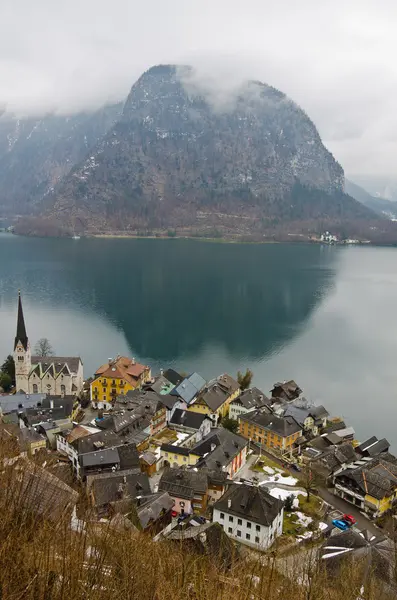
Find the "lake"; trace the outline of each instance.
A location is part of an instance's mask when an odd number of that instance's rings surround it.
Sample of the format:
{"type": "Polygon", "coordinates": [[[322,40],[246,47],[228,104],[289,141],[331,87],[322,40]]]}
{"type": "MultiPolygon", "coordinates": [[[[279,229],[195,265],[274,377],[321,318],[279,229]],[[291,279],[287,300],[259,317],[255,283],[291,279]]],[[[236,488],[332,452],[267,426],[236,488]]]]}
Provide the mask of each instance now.
{"type": "Polygon", "coordinates": [[[254,384],[267,394],[275,381],[294,378],[302,388],[307,398],[323,405],[333,414],[342,416],[355,427],[358,439],[371,435],[386,436],[397,450],[397,249],[390,248],[268,244],[260,245],[227,244],[174,239],[167,240],[129,239],[39,239],[0,234],[0,360],[12,351],[16,322],[17,292],[21,289],[28,335],[32,345],[41,337],[48,337],[58,355],[81,355],[87,378],[109,357],[124,353],[150,365],[154,371],[171,366],[185,372],[196,370],[208,379],[225,371],[232,375],[248,366],[254,371],[254,384]]]}

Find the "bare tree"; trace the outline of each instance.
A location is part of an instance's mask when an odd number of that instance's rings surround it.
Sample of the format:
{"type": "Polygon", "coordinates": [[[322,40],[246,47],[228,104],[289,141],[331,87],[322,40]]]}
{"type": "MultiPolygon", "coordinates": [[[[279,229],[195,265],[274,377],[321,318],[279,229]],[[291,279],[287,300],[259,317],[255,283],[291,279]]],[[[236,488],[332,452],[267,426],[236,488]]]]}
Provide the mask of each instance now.
{"type": "Polygon", "coordinates": [[[47,338],[40,338],[34,347],[34,351],[37,356],[45,357],[54,355],[54,351],[51,344],[47,338]]]}

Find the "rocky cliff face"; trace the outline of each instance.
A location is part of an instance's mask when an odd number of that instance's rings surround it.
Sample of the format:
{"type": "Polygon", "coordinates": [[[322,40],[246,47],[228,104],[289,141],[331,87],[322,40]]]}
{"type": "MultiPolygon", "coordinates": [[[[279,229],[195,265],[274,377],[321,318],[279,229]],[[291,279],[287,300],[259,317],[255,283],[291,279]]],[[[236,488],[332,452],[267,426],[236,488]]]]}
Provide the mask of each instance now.
{"type": "Polygon", "coordinates": [[[75,164],[80,162],[92,146],[109,130],[121,113],[122,104],[103,108],[93,113],[82,113],[71,117],[50,115],[39,119],[32,118],[18,119],[6,114],[0,115],[0,213],[22,213],[31,212],[36,202],[48,194],[71,169],[75,164]]]}
{"type": "Polygon", "coordinates": [[[194,72],[189,68],[166,65],[151,68],[134,84],[118,119],[117,107],[85,120],[78,116],[60,123],[56,119],[25,124],[22,136],[20,126],[15,123],[13,132],[0,136],[0,189],[23,203],[25,196],[38,200],[35,212],[57,220],[69,228],[89,231],[130,230],[177,228],[203,232],[214,228],[242,233],[262,231],[269,223],[329,219],[371,218],[374,214],[344,193],[344,174],[342,168],[324,146],[314,125],[305,113],[281,92],[260,82],[248,82],[219,102],[195,83],[194,72]]]}

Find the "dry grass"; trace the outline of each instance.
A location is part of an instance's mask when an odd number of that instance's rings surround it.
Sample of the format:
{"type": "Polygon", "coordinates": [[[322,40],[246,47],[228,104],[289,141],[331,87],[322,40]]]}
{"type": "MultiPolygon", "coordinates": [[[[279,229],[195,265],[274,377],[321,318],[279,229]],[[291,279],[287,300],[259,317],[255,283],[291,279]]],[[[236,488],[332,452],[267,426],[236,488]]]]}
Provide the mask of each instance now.
{"type": "MultiPolygon", "coordinates": [[[[298,558],[300,569],[292,577],[286,570],[286,564],[281,557],[274,553],[235,557],[226,572],[215,558],[187,551],[186,546],[169,542],[154,542],[146,535],[135,531],[116,529],[108,524],[90,523],[87,514],[85,529],[79,533],[70,529],[70,513],[66,510],[62,518],[51,520],[50,515],[38,516],[35,506],[29,506],[19,494],[15,482],[18,472],[15,466],[1,468],[0,481],[0,600],[289,600],[358,600],[360,584],[358,571],[353,568],[347,577],[332,579],[303,557],[298,558]]],[[[388,600],[392,598],[381,594],[376,584],[370,583],[364,600],[388,600]]],[[[4,464],[0,454],[0,465],[4,464]]]]}

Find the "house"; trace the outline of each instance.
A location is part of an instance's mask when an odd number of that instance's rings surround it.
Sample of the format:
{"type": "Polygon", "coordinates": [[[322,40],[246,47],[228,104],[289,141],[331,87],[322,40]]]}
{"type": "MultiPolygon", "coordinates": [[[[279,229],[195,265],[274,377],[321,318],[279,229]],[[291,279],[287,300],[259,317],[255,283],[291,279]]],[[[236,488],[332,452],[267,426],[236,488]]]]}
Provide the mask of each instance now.
{"type": "Polygon", "coordinates": [[[225,534],[223,529],[219,524],[209,521],[201,523],[194,520],[198,518],[194,516],[186,519],[180,524],[168,531],[162,532],[162,538],[170,542],[176,543],[180,549],[181,545],[187,552],[196,554],[209,556],[212,562],[223,568],[227,569],[231,566],[236,553],[234,546],[229,537],[225,534]]]}
{"type": "MultiPolygon", "coordinates": [[[[166,395],[170,393],[174,389],[176,385],[167,379],[162,372],[155,377],[152,381],[144,385],[144,389],[155,392],[161,395],[166,395]]],[[[183,381],[181,376],[178,382],[183,381]]]]}
{"type": "Polygon", "coordinates": [[[227,474],[231,479],[244,466],[246,462],[248,443],[246,439],[223,428],[213,428],[209,434],[189,451],[195,456],[199,455],[199,459],[196,463],[197,468],[201,469],[204,468],[213,471],[222,471],[227,474]]]}
{"type": "Polygon", "coordinates": [[[78,478],[84,480],[90,474],[106,471],[111,471],[122,470],[132,468],[140,468],[139,455],[135,443],[124,443],[114,431],[101,431],[91,435],[79,437],[69,444],[74,449],[69,455],[75,473],[78,478]]]}
{"type": "Polygon", "coordinates": [[[186,407],[196,398],[199,393],[204,387],[206,383],[205,379],[200,375],[195,372],[190,375],[184,379],[171,391],[171,395],[176,396],[182,400],[186,407]]]}
{"type": "Polygon", "coordinates": [[[206,510],[208,502],[208,478],[206,473],[198,470],[186,470],[182,469],[166,468],[160,480],[158,490],[168,493],[174,499],[174,511],[181,514],[201,513],[206,510]]]}
{"type": "Polygon", "coordinates": [[[189,434],[190,438],[190,445],[194,445],[210,433],[211,427],[213,423],[211,419],[208,415],[196,412],[189,411],[181,409],[175,409],[169,423],[169,428],[180,432],[189,434]]]}
{"type": "Polygon", "coordinates": [[[375,436],[373,436],[358,446],[356,448],[356,452],[359,456],[364,457],[374,457],[388,451],[390,447],[390,443],[384,438],[380,440],[375,436]]]}
{"type": "Polygon", "coordinates": [[[99,517],[109,516],[115,513],[131,510],[131,503],[135,501],[138,496],[143,496],[151,493],[149,481],[147,475],[142,473],[139,469],[130,469],[120,473],[115,472],[96,474],[97,475],[87,477],[87,492],[89,496],[91,506],[95,509],[99,517]]]}
{"type": "Polygon", "coordinates": [[[269,494],[263,487],[242,484],[231,486],[221,499],[216,502],[213,509],[213,521],[219,523],[230,537],[235,540],[260,550],[265,550],[271,546],[277,537],[282,534],[283,524],[283,502],[269,494]]]}
{"type": "Polygon", "coordinates": [[[242,436],[266,447],[283,451],[291,449],[295,443],[302,435],[302,428],[298,424],[293,417],[278,417],[273,414],[269,414],[261,410],[257,410],[243,414],[239,416],[239,432],[242,436]]]}
{"type": "Polygon", "coordinates": [[[354,428],[350,426],[341,429],[337,429],[332,432],[334,435],[342,441],[354,441],[355,432],[354,428]]]}
{"type": "Polygon", "coordinates": [[[300,406],[293,404],[288,404],[283,411],[283,416],[286,417],[291,416],[300,425],[303,431],[308,432],[314,435],[318,435],[320,429],[326,426],[328,413],[323,406],[315,407],[300,406]]]}
{"type": "Polygon", "coordinates": [[[216,501],[220,499],[226,491],[231,483],[231,481],[228,477],[228,473],[220,469],[215,469],[211,470],[204,467],[199,470],[206,473],[208,478],[208,504],[213,505],[216,501]]]}
{"type": "Polygon", "coordinates": [[[235,399],[230,402],[229,409],[229,417],[232,419],[237,420],[239,415],[255,409],[263,408],[271,404],[270,400],[262,391],[255,387],[242,391],[235,399]]]}
{"type": "Polygon", "coordinates": [[[170,524],[172,520],[172,512],[174,505],[174,499],[166,492],[161,492],[138,497],[136,500],[136,514],[137,522],[136,524],[141,531],[148,532],[153,536],[170,524]]]}
{"type": "Polygon", "coordinates": [[[302,393],[302,391],[293,379],[282,383],[276,383],[271,391],[271,396],[272,400],[278,402],[280,401],[291,402],[299,398],[302,393]]]}
{"type": "Polygon", "coordinates": [[[146,451],[141,454],[139,458],[140,462],[140,466],[141,472],[146,473],[150,477],[154,475],[157,471],[158,465],[160,464],[158,456],[154,452],[146,451]]]}
{"type": "Polygon", "coordinates": [[[66,420],[48,421],[43,422],[35,426],[36,431],[46,437],[47,445],[51,450],[55,450],[57,446],[57,438],[59,433],[65,432],[69,433],[73,427],[73,425],[67,418],[66,420]]]}
{"type": "Polygon", "coordinates": [[[373,458],[364,458],[336,471],[333,475],[334,493],[348,502],[356,506],[374,518],[389,510],[394,506],[397,499],[397,465],[379,457],[373,458]]]}
{"type": "Polygon", "coordinates": [[[194,466],[199,460],[200,456],[193,451],[188,448],[166,443],[163,443],[160,448],[162,460],[165,467],[171,466],[174,468],[185,466],[194,466]]]}
{"type": "Polygon", "coordinates": [[[168,369],[164,371],[163,370],[162,374],[169,382],[176,386],[177,385],[184,379],[184,377],[173,369],[168,369]]]}
{"type": "Polygon", "coordinates": [[[230,375],[223,374],[206,385],[192,401],[188,403],[188,410],[205,414],[212,417],[215,422],[220,418],[228,416],[230,403],[238,397],[241,391],[238,382],[234,380],[230,375]]]}
{"type": "Polygon", "coordinates": [[[154,435],[167,427],[168,423],[172,416],[175,410],[176,406],[180,406],[180,401],[178,397],[172,396],[169,394],[164,395],[158,394],[158,400],[156,410],[151,420],[151,435],[154,435]]]}
{"type": "MultiPolygon", "coordinates": [[[[369,587],[368,577],[374,578],[380,585],[392,586],[388,590],[389,594],[393,589],[395,593],[385,595],[390,598],[395,596],[397,579],[395,553],[395,542],[380,534],[376,535],[365,530],[350,529],[346,531],[334,530],[333,534],[325,541],[320,550],[321,561],[333,582],[349,572],[349,567],[353,567],[357,575],[357,569],[361,569],[361,582],[356,580],[361,589],[369,587]]],[[[382,591],[378,589],[378,594],[382,591]]]]}
{"type": "Polygon", "coordinates": [[[73,447],[72,443],[79,438],[88,436],[94,434],[98,433],[98,429],[84,425],[77,425],[70,431],[63,431],[56,435],[56,447],[57,451],[69,457],[69,459],[73,462],[74,458],[77,462],[78,456],[77,450],[73,447]]]}
{"type": "Polygon", "coordinates": [[[37,452],[41,450],[45,450],[47,444],[46,437],[36,432],[34,428],[24,428],[20,430],[20,440],[24,448],[26,448],[28,455],[33,456],[37,452]]]}
{"type": "Polygon", "coordinates": [[[337,446],[330,446],[322,452],[320,451],[314,455],[312,455],[310,463],[313,468],[323,473],[327,477],[328,477],[338,470],[345,467],[357,459],[353,446],[349,443],[344,443],[337,446]]]}
{"type": "Polygon", "coordinates": [[[16,385],[16,391],[28,394],[36,394],[41,393],[61,395],[71,395],[78,396],[83,388],[83,365],[80,357],[48,357],[32,356],[30,345],[26,330],[20,293],[18,303],[17,327],[14,345],[14,353],[16,385]]]}
{"type": "Polygon", "coordinates": [[[118,356],[114,359],[108,359],[108,362],[97,369],[95,373],[95,378],[90,387],[91,400],[93,408],[106,409],[111,409],[117,396],[126,394],[128,391],[140,388],[151,379],[151,371],[149,366],[143,365],[130,358],[118,356]]]}

